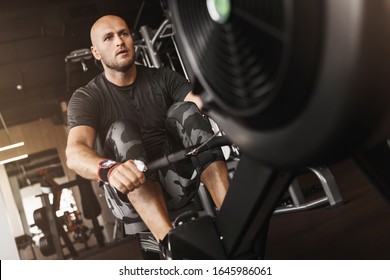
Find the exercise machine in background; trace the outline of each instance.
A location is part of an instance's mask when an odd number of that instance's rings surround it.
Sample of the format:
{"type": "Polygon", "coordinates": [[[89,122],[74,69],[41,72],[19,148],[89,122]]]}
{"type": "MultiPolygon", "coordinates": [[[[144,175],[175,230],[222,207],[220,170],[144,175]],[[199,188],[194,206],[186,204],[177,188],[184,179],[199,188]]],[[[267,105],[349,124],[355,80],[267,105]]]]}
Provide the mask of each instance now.
{"type": "Polygon", "coordinates": [[[39,196],[42,202],[42,207],[35,210],[33,214],[35,225],[42,231],[42,235],[39,240],[39,248],[42,254],[47,257],[57,254],[57,259],[74,259],[79,257],[79,253],[74,244],[77,243],[82,243],[86,249],[91,249],[87,243],[93,232],[99,247],[104,247],[105,243],[102,228],[97,219],[101,212],[100,205],[92,188],[91,182],[79,176],[74,180],[60,185],[44,170],[40,170],[39,174],[41,178],[41,188],[42,192],[39,196]],[[74,187],[79,187],[81,199],[82,213],[77,208],[72,211],[64,211],[63,215],[58,216],[56,212],[60,209],[60,200],[63,189],[71,188],[74,187]],[[81,216],[92,221],[93,229],[89,229],[83,224],[81,216]]]}

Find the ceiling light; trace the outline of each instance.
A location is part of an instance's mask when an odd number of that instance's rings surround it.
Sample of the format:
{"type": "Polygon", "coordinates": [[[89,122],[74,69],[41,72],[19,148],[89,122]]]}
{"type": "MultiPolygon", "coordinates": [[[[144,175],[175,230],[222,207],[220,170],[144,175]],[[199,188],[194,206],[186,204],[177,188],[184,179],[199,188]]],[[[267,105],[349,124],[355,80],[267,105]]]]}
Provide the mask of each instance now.
{"type": "Polygon", "coordinates": [[[25,145],[24,144],[24,142],[21,142],[17,143],[10,145],[2,147],[0,147],[0,152],[11,149],[25,145]]]}
{"type": "Polygon", "coordinates": [[[11,158],[10,158],[0,161],[0,165],[4,165],[4,164],[19,160],[23,159],[28,157],[28,154],[23,154],[23,155],[11,158]]]}
{"type": "MultiPolygon", "coordinates": [[[[24,144],[23,140],[22,142],[20,142],[12,144],[6,146],[0,147],[0,152],[11,149],[25,145],[24,144]]],[[[7,136],[10,143],[12,143],[13,142],[11,138],[10,132],[8,130],[7,126],[1,113],[0,111],[0,120],[4,128],[4,130],[7,136]]]]}

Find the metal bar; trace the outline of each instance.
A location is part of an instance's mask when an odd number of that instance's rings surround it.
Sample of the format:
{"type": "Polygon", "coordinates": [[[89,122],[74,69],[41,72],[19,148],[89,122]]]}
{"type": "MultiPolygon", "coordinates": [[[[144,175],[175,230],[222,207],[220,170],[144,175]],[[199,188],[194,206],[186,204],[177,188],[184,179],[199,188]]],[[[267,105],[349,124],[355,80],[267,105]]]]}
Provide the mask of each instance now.
{"type": "Polygon", "coordinates": [[[278,208],[274,211],[274,214],[280,214],[289,213],[297,211],[301,211],[313,209],[325,204],[327,204],[329,200],[328,197],[324,196],[324,197],[308,202],[298,205],[293,205],[285,206],[278,208]]]}
{"type": "Polygon", "coordinates": [[[304,203],[305,201],[305,199],[303,193],[297,180],[296,178],[292,183],[289,188],[289,193],[293,202],[294,205],[297,206],[304,203]]]}
{"type": "Polygon", "coordinates": [[[157,40],[161,38],[160,35],[166,30],[167,26],[168,28],[169,20],[167,19],[162,22],[162,23],[159,27],[151,40],[151,44],[153,47],[154,48],[157,41],[157,40]]]}
{"type": "Polygon", "coordinates": [[[190,81],[189,77],[186,70],[182,59],[178,48],[177,45],[177,44],[173,36],[171,38],[176,52],[179,59],[180,64],[181,66],[186,79],[189,81],[190,81]]]}
{"type": "Polygon", "coordinates": [[[338,187],[332,174],[328,168],[324,167],[317,167],[315,168],[309,167],[309,171],[310,170],[316,175],[320,182],[331,206],[335,205],[343,201],[343,199],[339,191],[338,187]]]}
{"type": "Polygon", "coordinates": [[[199,185],[198,194],[200,199],[202,203],[202,205],[207,215],[214,217],[215,215],[215,209],[213,209],[212,205],[212,201],[210,201],[209,197],[203,183],[201,183],[200,187],[199,185]]]}
{"type": "Polygon", "coordinates": [[[83,58],[87,58],[88,59],[92,58],[92,54],[90,50],[85,50],[85,51],[78,53],[76,53],[70,54],[65,57],[65,62],[69,62],[67,61],[69,60],[73,61],[72,60],[76,59],[78,60],[74,62],[79,62],[79,59],[83,58]]]}
{"type": "Polygon", "coordinates": [[[160,58],[155,49],[151,39],[151,34],[150,30],[148,26],[145,25],[140,28],[141,37],[142,36],[145,42],[147,49],[148,54],[150,57],[150,58],[152,61],[153,66],[157,68],[161,67],[162,64],[160,58]]]}

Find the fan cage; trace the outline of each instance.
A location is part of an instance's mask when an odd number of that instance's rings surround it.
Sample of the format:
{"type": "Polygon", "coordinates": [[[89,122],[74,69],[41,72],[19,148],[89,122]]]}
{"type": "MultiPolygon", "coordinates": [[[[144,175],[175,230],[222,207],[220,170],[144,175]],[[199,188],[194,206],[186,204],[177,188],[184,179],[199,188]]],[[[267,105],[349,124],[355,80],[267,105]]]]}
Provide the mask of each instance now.
{"type": "Polygon", "coordinates": [[[232,9],[230,17],[226,23],[222,24],[213,21],[209,15],[205,1],[191,0],[181,4],[178,0],[178,13],[186,16],[181,18],[182,27],[187,35],[188,42],[200,73],[198,73],[209,86],[220,105],[235,115],[244,116],[256,114],[266,108],[273,100],[284,77],[284,66],[287,62],[285,58],[289,45],[288,31],[285,22],[288,12],[283,0],[255,1],[238,1],[232,2],[232,9]]]}

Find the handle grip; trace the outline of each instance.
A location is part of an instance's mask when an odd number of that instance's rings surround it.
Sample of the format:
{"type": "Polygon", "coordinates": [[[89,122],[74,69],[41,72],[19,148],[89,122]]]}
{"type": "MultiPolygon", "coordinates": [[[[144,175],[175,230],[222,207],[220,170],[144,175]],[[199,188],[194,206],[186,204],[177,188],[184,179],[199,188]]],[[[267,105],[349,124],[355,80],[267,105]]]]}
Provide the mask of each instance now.
{"type": "MultiPolygon", "coordinates": [[[[175,163],[190,157],[195,156],[189,153],[198,147],[203,144],[199,144],[165,156],[146,164],[147,169],[145,172],[145,176],[149,175],[155,171],[166,167],[173,163],[175,163]]],[[[231,145],[232,143],[225,135],[223,136],[216,137],[212,139],[198,150],[197,154],[213,148],[219,146],[231,145]]]]}

